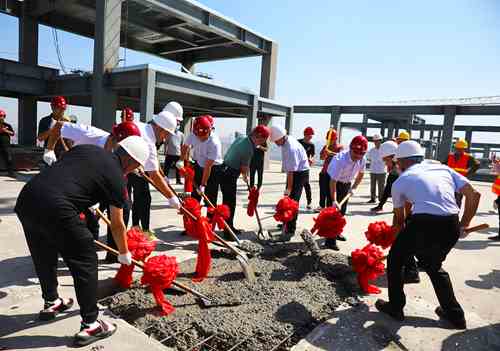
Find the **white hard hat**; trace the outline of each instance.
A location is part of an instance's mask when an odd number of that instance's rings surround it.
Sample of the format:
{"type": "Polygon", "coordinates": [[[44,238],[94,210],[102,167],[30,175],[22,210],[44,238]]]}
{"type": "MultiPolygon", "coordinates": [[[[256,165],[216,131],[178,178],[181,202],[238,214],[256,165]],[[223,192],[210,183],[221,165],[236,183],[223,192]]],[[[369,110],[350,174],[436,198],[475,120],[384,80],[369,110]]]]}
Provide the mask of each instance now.
{"type": "Polygon", "coordinates": [[[286,136],[286,131],[283,127],[277,126],[271,126],[271,132],[270,137],[272,142],[274,142],[280,139],[285,136],[286,136]]]}
{"type": "Polygon", "coordinates": [[[118,143],[131,157],[143,166],[148,158],[149,158],[150,152],[147,142],[143,138],[139,136],[129,136],[118,143]]]}
{"type": "Polygon", "coordinates": [[[410,140],[404,142],[400,144],[399,145],[396,151],[395,157],[398,159],[402,159],[406,158],[419,156],[422,157],[424,156],[424,151],[420,145],[420,144],[415,141],[410,140]]]}
{"type": "Polygon", "coordinates": [[[177,102],[173,101],[171,101],[164,107],[163,111],[167,111],[172,113],[178,121],[182,121],[183,119],[183,109],[181,105],[177,102]]]}
{"type": "Polygon", "coordinates": [[[385,141],[380,147],[380,151],[379,149],[382,158],[384,158],[388,156],[395,155],[398,147],[398,145],[396,142],[392,141],[385,141]]]}
{"type": "Polygon", "coordinates": [[[158,126],[167,131],[171,134],[175,134],[175,130],[177,126],[177,123],[176,118],[172,112],[168,111],[162,111],[157,115],[153,117],[153,120],[158,126]]]}
{"type": "Polygon", "coordinates": [[[382,140],[382,136],[379,134],[375,134],[372,136],[372,140],[374,141],[378,141],[382,140]]]}

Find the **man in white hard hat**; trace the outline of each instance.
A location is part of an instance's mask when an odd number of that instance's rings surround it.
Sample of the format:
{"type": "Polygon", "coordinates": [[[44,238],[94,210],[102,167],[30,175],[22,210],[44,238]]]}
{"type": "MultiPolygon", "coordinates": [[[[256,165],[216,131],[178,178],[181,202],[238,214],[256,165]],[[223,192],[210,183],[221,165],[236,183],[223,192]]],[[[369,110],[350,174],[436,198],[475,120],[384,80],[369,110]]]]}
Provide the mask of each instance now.
{"type": "Polygon", "coordinates": [[[375,134],[371,137],[374,144],[374,147],[368,151],[367,156],[367,160],[370,161],[370,199],[367,203],[376,203],[376,198],[381,199],[385,182],[386,174],[385,166],[380,153],[380,149],[382,142],[382,136],[379,134],[375,134]],[[378,191],[378,198],[377,195],[377,189],[378,191]]]}
{"type": "MultiPolygon", "coordinates": [[[[282,162],[283,168],[287,175],[286,182],[286,189],[283,195],[288,196],[299,203],[301,196],[305,184],[309,182],[309,159],[303,146],[293,137],[286,134],[286,130],[279,126],[272,126],[270,137],[272,142],[281,147],[282,155],[282,162]]],[[[286,224],[286,230],[282,239],[283,241],[288,241],[294,236],[298,214],[295,218],[286,224]]]]}
{"type": "Polygon", "coordinates": [[[387,270],[389,301],[378,300],[375,305],[378,310],[401,322],[404,318],[403,310],[407,300],[403,290],[403,269],[410,256],[416,256],[420,265],[430,277],[440,305],[435,311],[438,316],[450,322],[454,328],[466,329],[466,322],[463,310],[455,297],[449,275],[442,267],[447,255],[460,237],[466,237],[465,230],[469,225],[477,210],[481,194],[471,186],[468,179],[446,166],[438,164],[422,163],[425,154],[419,144],[413,140],[400,143],[396,152],[397,161],[402,173],[393,185],[392,192],[394,207],[393,225],[398,231],[397,237],[389,252],[387,270]],[[460,211],[455,200],[455,192],[459,192],[465,196],[465,211],[459,220],[460,211]],[[412,213],[405,220],[405,209],[412,213]]]}
{"type": "Polygon", "coordinates": [[[131,258],[126,239],[126,229],[123,219],[122,209],[127,201],[127,192],[124,176],[146,163],[150,152],[147,143],[139,136],[131,136],[121,141],[116,151],[111,153],[92,145],[82,145],[72,148],[56,163],[31,179],[23,188],[17,200],[15,211],[21,221],[26,239],[41,287],[44,305],[39,315],[40,320],[51,320],[72,306],[74,301],[70,298],[61,298],[57,293],[57,280],[58,254],[62,257],[73,277],[76,294],[82,319],[81,330],[75,336],[75,344],[81,346],[112,335],[116,330],[116,325],[98,319],[97,294],[97,256],[92,234],[88,229],[81,212],[99,202],[109,203],[111,207],[110,215],[112,231],[120,254],[118,259],[121,264],[131,265],[131,258]]]}
{"type": "Polygon", "coordinates": [[[165,158],[163,171],[167,178],[171,168],[174,168],[175,171],[176,181],[177,184],[182,184],[181,182],[179,169],[176,166],[181,157],[181,152],[182,146],[184,142],[184,134],[180,129],[183,119],[183,109],[181,105],[174,101],[175,102],[170,102],[164,107],[163,111],[169,111],[175,115],[177,122],[177,126],[174,134],[172,134],[167,142],[165,142],[164,149],[165,158]]]}

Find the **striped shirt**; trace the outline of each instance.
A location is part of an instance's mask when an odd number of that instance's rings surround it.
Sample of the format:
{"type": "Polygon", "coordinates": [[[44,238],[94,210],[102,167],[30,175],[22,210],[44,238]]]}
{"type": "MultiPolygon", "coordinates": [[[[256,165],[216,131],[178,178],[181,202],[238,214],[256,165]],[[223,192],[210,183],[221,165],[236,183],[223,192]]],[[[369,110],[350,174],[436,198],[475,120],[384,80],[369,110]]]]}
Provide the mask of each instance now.
{"type": "Polygon", "coordinates": [[[351,159],[350,150],[346,150],[341,152],[337,154],[332,158],[328,167],[328,173],[331,179],[335,181],[344,183],[348,183],[352,182],[359,172],[365,172],[366,162],[365,158],[360,159],[362,160],[354,161],[351,159]]]}

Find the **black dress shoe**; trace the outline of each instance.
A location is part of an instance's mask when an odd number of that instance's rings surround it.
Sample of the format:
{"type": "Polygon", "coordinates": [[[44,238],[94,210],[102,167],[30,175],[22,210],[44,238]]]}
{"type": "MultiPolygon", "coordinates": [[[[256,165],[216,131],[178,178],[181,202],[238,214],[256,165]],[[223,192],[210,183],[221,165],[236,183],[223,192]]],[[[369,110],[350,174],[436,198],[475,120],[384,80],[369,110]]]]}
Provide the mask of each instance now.
{"type": "Polygon", "coordinates": [[[376,200],[374,199],[370,199],[367,203],[367,204],[371,204],[376,203],[376,200]]]}
{"type": "Polygon", "coordinates": [[[347,240],[345,236],[341,235],[338,235],[336,239],[340,241],[345,241],[347,240]]]}
{"type": "Polygon", "coordinates": [[[326,239],[323,248],[326,249],[330,249],[335,251],[339,251],[339,249],[337,245],[335,240],[330,239],[326,239]]]}
{"type": "Polygon", "coordinates": [[[394,319],[399,321],[403,321],[405,317],[402,310],[395,310],[390,304],[390,303],[381,299],[378,299],[375,304],[375,306],[377,310],[388,315],[394,319]]]}
{"type": "Polygon", "coordinates": [[[410,272],[404,274],[404,284],[415,284],[420,283],[420,280],[418,272],[410,272]]]}
{"type": "Polygon", "coordinates": [[[464,317],[458,319],[454,318],[450,318],[446,312],[444,311],[442,307],[438,306],[435,310],[435,313],[442,319],[446,320],[452,324],[454,328],[459,329],[466,329],[466,321],[464,317]]]}
{"type": "Polygon", "coordinates": [[[379,212],[383,210],[383,207],[379,206],[378,206],[371,208],[370,211],[373,212],[379,212]]]}
{"type": "Polygon", "coordinates": [[[489,237],[488,238],[489,240],[498,241],[500,241],[500,235],[495,236],[489,237]]]}

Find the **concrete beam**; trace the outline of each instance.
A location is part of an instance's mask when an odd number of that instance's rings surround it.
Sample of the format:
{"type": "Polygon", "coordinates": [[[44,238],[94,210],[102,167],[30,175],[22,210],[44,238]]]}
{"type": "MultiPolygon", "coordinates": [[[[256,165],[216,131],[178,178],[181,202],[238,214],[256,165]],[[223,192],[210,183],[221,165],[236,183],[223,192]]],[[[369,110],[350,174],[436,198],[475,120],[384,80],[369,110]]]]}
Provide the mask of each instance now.
{"type": "Polygon", "coordinates": [[[473,130],[471,129],[467,129],[469,130],[466,130],[465,136],[465,140],[466,140],[469,146],[469,148],[472,144],[472,136],[473,130]]]}
{"type": "Polygon", "coordinates": [[[341,116],[340,109],[337,107],[333,107],[331,108],[330,117],[330,126],[336,130],[338,134],[338,140],[340,140],[341,134],[341,116]]]}
{"type": "MultiPolygon", "coordinates": [[[[24,2],[22,5],[22,15],[19,20],[19,58],[20,62],[27,65],[38,66],[38,53],[39,31],[38,24],[34,18],[29,16],[29,12],[28,3],[24,2]]],[[[18,142],[22,145],[36,145],[37,123],[37,101],[35,97],[31,96],[21,95],[18,101],[18,142]]]]}
{"type": "Polygon", "coordinates": [[[447,106],[445,109],[443,127],[443,135],[440,142],[438,154],[438,160],[445,160],[450,152],[452,147],[453,135],[456,113],[456,108],[453,106],[447,106]]]}
{"type": "Polygon", "coordinates": [[[246,128],[246,135],[250,135],[251,131],[256,127],[257,123],[257,118],[259,107],[259,102],[258,97],[257,95],[253,95],[253,102],[248,112],[246,128]]]}
{"type": "Polygon", "coordinates": [[[107,82],[107,73],[117,66],[119,61],[120,38],[121,22],[121,0],[104,0],[96,2],[96,16],[94,48],[94,59],[92,101],[92,125],[102,129],[110,131],[112,126],[116,121],[117,94],[107,82]]]}
{"type": "Polygon", "coordinates": [[[262,55],[261,72],[260,97],[275,99],[275,93],[277,73],[278,48],[278,44],[274,42],[270,43],[269,53],[262,55]]]}
{"type": "Polygon", "coordinates": [[[367,136],[367,132],[368,116],[367,114],[363,114],[363,118],[361,130],[362,135],[367,136]]]}
{"type": "Polygon", "coordinates": [[[156,72],[151,69],[145,69],[142,73],[141,85],[140,94],[140,120],[143,122],[147,122],[152,119],[154,114],[155,100],[156,76],[156,72]]]}

